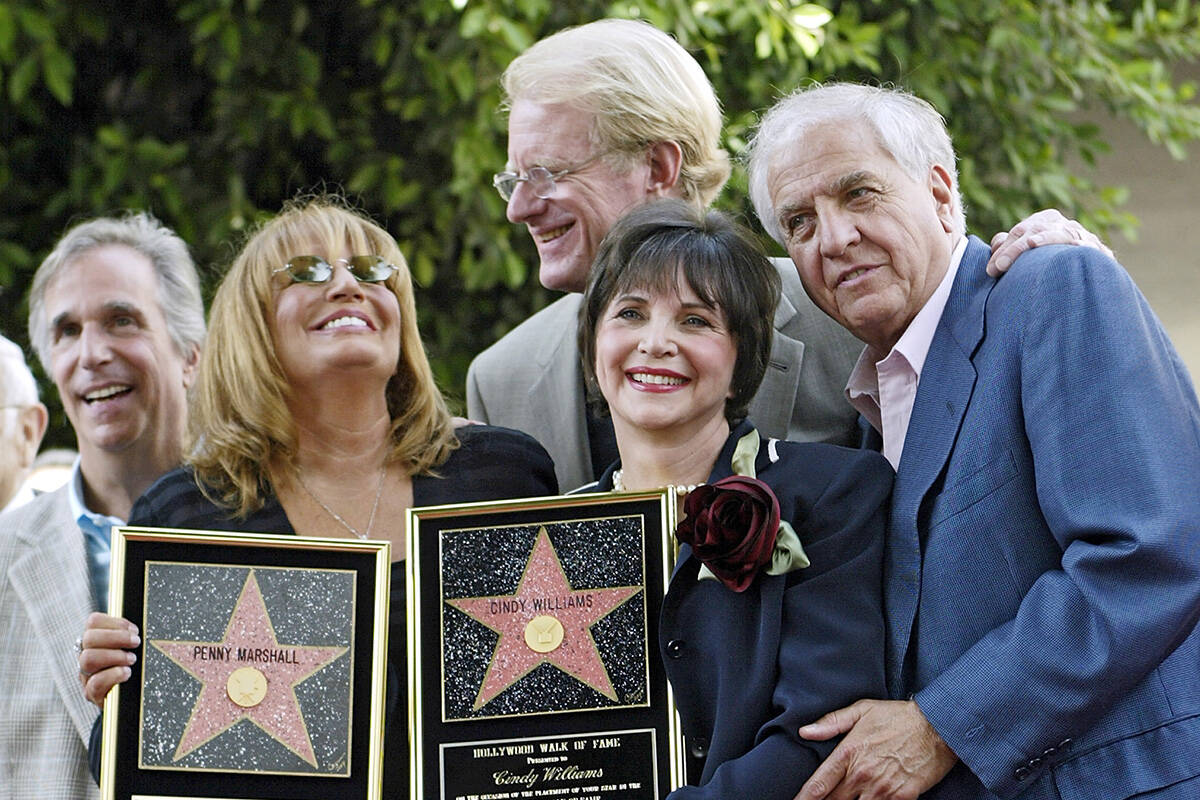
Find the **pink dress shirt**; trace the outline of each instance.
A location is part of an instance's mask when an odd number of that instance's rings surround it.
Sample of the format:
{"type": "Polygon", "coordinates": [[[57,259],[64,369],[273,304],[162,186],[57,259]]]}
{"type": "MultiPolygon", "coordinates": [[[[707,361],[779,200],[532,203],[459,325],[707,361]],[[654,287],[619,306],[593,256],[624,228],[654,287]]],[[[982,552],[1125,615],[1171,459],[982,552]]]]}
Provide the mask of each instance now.
{"type": "Polygon", "coordinates": [[[852,371],[845,390],[847,399],[883,437],[883,453],[894,469],[898,468],[924,362],[944,309],[968,240],[964,237],[959,239],[952,253],[948,269],[936,290],[914,318],[890,352],[882,360],[876,348],[867,345],[852,371]]]}

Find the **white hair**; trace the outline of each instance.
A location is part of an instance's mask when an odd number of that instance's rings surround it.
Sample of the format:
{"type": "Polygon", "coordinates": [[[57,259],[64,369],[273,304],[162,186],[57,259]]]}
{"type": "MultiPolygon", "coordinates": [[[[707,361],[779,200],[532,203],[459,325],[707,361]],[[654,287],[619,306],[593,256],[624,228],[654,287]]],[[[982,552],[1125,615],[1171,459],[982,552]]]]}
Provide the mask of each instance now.
{"type": "Polygon", "coordinates": [[[816,125],[834,122],[862,121],[871,128],[880,147],[892,157],[906,174],[915,180],[924,181],[933,166],[940,165],[950,174],[954,188],[954,205],[952,209],[956,230],[960,235],[965,229],[963,206],[959,193],[955,153],[943,118],[930,103],[903,90],[850,83],[831,83],[800,88],[776,103],[764,116],[746,151],[750,197],[762,225],[773,238],[782,243],[783,236],[769,192],[768,175],[773,164],[783,151],[802,150],[805,146],[804,136],[816,125]]]}
{"type": "Polygon", "coordinates": [[[38,389],[35,379],[26,362],[22,349],[6,337],[0,335],[0,406],[31,406],[38,403],[38,389]]]}

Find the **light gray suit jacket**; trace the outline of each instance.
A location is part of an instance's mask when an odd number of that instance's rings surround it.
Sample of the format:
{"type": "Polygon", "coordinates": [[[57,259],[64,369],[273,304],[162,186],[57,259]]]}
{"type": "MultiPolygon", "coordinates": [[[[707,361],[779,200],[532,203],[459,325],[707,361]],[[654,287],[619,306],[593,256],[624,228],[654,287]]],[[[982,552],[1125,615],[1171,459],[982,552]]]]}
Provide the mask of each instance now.
{"type": "Polygon", "coordinates": [[[0,697],[0,798],[7,800],[81,800],[100,796],[88,769],[87,742],[98,710],[83,696],[73,644],[93,608],[84,538],[71,512],[68,497],[69,485],[0,516],[0,697]]]}
{"type": "MultiPolygon", "coordinates": [[[[565,491],[594,480],[587,434],[584,392],[576,338],[577,315],[583,296],[573,292],[533,315],[472,361],[467,376],[468,415],[475,420],[525,431],[538,440],[553,458],[560,487],[565,491]]],[[[783,291],[775,313],[771,363],[750,408],[749,417],[765,436],[796,441],[822,441],[846,445],[858,444],[857,412],[844,399],[845,382],[864,345],[812,304],[804,291],[793,264],[787,259],[771,259],[782,277],[783,291]]]]}

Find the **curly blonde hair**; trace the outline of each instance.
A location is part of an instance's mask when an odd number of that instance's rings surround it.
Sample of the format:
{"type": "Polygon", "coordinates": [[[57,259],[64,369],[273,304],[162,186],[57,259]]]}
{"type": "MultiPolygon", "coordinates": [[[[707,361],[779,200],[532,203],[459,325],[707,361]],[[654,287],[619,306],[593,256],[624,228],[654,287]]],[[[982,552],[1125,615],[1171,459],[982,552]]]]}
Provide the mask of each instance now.
{"type": "Polygon", "coordinates": [[[276,354],[268,321],[274,313],[276,290],[272,272],[298,253],[297,248],[322,243],[326,252],[337,252],[347,246],[352,252],[377,254],[399,268],[383,283],[396,295],[400,312],[400,350],[397,368],[386,387],[392,445],[388,461],[401,463],[411,474],[432,470],[443,463],[458,443],[454,436],[452,419],[434,379],[417,327],[411,275],[395,240],[385,230],[335,195],[295,200],[253,233],[221,282],[210,308],[210,335],[201,356],[190,411],[186,463],[193,468],[198,484],[209,498],[243,516],[262,507],[269,489],[265,473],[288,468],[296,453],[297,431],[287,404],[290,388],[276,354]]]}

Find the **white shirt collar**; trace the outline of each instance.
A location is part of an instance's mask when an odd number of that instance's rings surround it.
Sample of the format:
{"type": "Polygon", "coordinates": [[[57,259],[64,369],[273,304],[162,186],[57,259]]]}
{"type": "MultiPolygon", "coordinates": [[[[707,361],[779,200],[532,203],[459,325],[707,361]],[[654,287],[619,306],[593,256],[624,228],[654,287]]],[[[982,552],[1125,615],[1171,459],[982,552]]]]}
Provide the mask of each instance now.
{"type": "Polygon", "coordinates": [[[87,519],[100,528],[124,525],[124,520],[92,511],[86,507],[84,500],[83,481],[81,469],[81,457],[77,456],[73,465],[69,486],[68,498],[73,518],[77,520],[87,519]]]}

